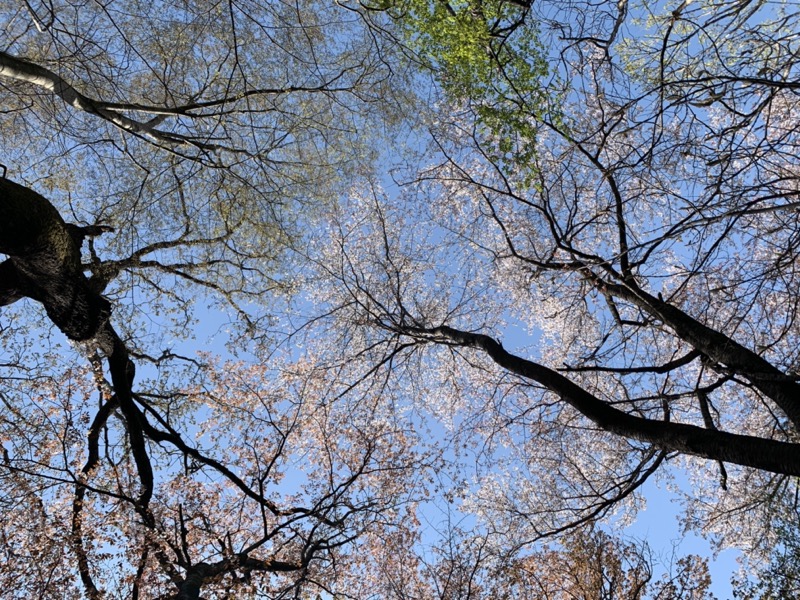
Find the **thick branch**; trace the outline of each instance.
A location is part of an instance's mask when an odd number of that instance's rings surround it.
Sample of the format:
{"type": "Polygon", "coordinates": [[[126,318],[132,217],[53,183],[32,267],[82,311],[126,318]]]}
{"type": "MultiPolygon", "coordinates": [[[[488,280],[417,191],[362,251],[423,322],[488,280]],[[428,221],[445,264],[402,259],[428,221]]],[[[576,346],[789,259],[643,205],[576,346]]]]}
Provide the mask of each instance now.
{"type": "Polygon", "coordinates": [[[241,555],[210,564],[202,562],[191,567],[180,589],[177,600],[200,600],[201,586],[226,574],[240,570],[248,572],[254,571],[269,572],[288,572],[300,570],[304,565],[297,563],[292,563],[273,559],[263,560],[252,558],[245,555],[241,555]]]}
{"type": "Polygon", "coordinates": [[[30,189],[5,179],[0,179],[0,251],[10,257],[0,267],[3,276],[0,282],[0,298],[3,304],[9,304],[23,297],[28,297],[41,303],[52,321],[69,339],[80,341],[93,338],[108,319],[111,305],[103,297],[92,291],[90,283],[82,271],[80,251],[70,230],[58,212],[47,199],[30,189]]]}
{"type": "Polygon", "coordinates": [[[30,83],[44,88],[52,92],[70,106],[89,113],[97,115],[123,130],[155,137],[162,141],[166,141],[165,134],[157,131],[155,127],[163,120],[164,116],[158,116],[146,122],[140,122],[125,116],[119,112],[109,108],[102,102],[94,100],[82,94],[69,83],[54,72],[34,63],[13,56],[0,50],[0,76],[30,83]]]}
{"type": "Polygon", "coordinates": [[[82,269],[79,243],[85,231],[77,232],[75,227],[68,226],[48,200],[30,189],[5,179],[0,179],[0,251],[10,256],[0,269],[10,283],[0,284],[0,295],[12,301],[26,296],[41,303],[52,321],[68,338],[78,341],[93,340],[107,357],[115,394],[127,423],[132,452],[143,487],[138,502],[140,509],[147,507],[153,488],[153,474],[145,444],[144,417],[134,403],[132,395],[133,365],[127,349],[109,322],[110,306],[107,300],[94,290],[82,269]]]}
{"type": "Polygon", "coordinates": [[[296,93],[335,93],[353,91],[345,85],[337,85],[337,81],[345,77],[348,69],[343,69],[317,86],[286,86],[271,88],[252,89],[228,96],[171,107],[145,105],[136,103],[123,103],[109,102],[87,96],[59,75],[40,65],[4,52],[0,50],[0,77],[26,82],[48,90],[72,107],[105,120],[122,130],[142,137],[159,146],[167,148],[189,147],[208,152],[226,152],[250,154],[242,148],[228,147],[208,141],[206,136],[184,135],[158,128],[168,117],[180,117],[199,119],[222,115],[228,111],[227,106],[258,96],[277,96],[296,93]],[[125,112],[153,115],[148,121],[139,120],[126,116],[125,112]]]}
{"type": "Polygon", "coordinates": [[[555,393],[602,429],[611,433],[652,444],[664,449],[787,475],[800,475],[800,445],[756,437],[706,429],[692,425],[647,419],[626,413],[609,405],[554,370],[539,364],[508,353],[499,342],[486,335],[466,332],[443,326],[433,328],[406,328],[403,333],[436,341],[479,349],[484,352],[498,365],[516,374],[536,382],[555,393]]]}
{"type": "Polygon", "coordinates": [[[628,286],[597,282],[604,291],[629,301],[669,326],[678,336],[711,359],[750,381],[754,387],[773,400],[784,412],[796,428],[800,428],[800,385],[791,377],[782,372],[759,355],[743,346],[731,338],[703,324],[678,308],[638,288],[632,289],[628,286]]]}
{"type": "Polygon", "coordinates": [[[137,503],[137,508],[141,511],[146,511],[154,489],[154,475],[150,459],[147,451],[145,431],[146,419],[133,400],[132,386],[135,374],[135,366],[129,357],[129,353],[125,345],[108,322],[100,337],[104,338],[100,345],[109,346],[113,349],[107,357],[113,387],[119,402],[120,409],[125,418],[131,450],[136,466],[142,488],[137,503]]]}

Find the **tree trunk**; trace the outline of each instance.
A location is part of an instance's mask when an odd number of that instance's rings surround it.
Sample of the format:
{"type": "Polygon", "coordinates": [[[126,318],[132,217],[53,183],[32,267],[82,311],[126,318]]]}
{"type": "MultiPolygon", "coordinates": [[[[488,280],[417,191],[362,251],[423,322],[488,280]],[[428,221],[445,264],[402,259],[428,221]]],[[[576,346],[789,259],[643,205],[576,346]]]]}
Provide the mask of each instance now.
{"type": "Polygon", "coordinates": [[[70,230],[58,212],[47,199],[30,189],[5,179],[0,179],[0,252],[8,255],[8,259],[0,264],[0,305],[10,304],[23,297],[34,299],[43,305],[53,323],[70,339],[80,341],[93,338],[108,319],[111,307],[107,300],[93,290],[81,266],[80,248],[70,230]]]}

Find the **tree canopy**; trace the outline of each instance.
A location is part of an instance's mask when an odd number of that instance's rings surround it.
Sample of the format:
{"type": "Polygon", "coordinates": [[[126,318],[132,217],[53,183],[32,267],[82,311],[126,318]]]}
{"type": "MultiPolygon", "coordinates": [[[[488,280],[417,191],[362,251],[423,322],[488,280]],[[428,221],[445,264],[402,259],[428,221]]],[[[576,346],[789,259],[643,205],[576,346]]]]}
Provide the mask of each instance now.
{"type": "MultiPolygon", "coordinates": [[[[676,3],[484,0],[391,0],[383,2],[0,2],[4,35],[0,55],[0,161],[0,339],[0,511],[0,582],[8,597],[120,598],[333,597],[372,598],[706,598],[705,562],[689,556],[659,583],[642,547],[603,533],[598,523],[635,518],[644,482],[681,473],[692,480],[683,521],[771,572],[781,571],[796,551],[797,478],[800,474],[798,328],[800,10],[790,4],[721,0],[676,3]],[[209,322],[226,323],[211,347],[209,322]],[[537,545],[563,533],[559,547],[537,545]]],[[[794,584],[789,576],[773,586],[742,582],[741,594],[767,597],[794,584]]]]}

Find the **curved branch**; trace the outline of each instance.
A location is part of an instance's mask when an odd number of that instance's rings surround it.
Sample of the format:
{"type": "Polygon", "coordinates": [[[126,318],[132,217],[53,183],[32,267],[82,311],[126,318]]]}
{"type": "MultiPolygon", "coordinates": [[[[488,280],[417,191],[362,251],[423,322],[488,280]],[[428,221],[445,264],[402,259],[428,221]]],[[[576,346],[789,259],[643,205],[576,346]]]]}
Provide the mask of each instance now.
{"type": "Polygon", "coordinates": [[[788,475],[800,475],[800,445],[768,439],[702,428],[692,425],[649,419],[631,415],[609,405],[556,371],[537,363],[521,358],[506,351],[499,342],[487,335],[462,331],[446,326],[432,328],[405,327],[400,333],[437,342],[475,348],[484,352],[498,365],[518,375],[536,382],[558,395],[566,402],[605,431],[652,444],[663,449],[788,475]]]}
{"type": "Polygon", "coordinates": [[[11,276],[16,294],[6,290],[5,295],[10,298],[28,297],[41,303],[53,323],[71,340],[93,342],[107,357],[114,391],[128,426],[128,434],[143,489],[138,500],[139,508],[145,509],[153,492],[153,473],[145,445],[143,416],[133,402],[132,391],[134,367],[126,347],[108,320],[110,315],[110,304],[93,287],[83,272],[79,245],[80,237],[75,235],[75,228],[67,225],[54,206],[45,198],[27,187],[2,179],[0,183],[0,251],[8,255],[9,259],[3,263],[2,271],[11,276]]]}
{"type": "Polygon", "coordinates": [[[274,559],[262,560],[243,555],[239,555],[213,563],[202,562],[192,566],[189,570],[179,590],[177,600],[199,600],[201,588],[204,584],[237,570],[242,570],[246,572],[258,571],[275,573],[301,570],[305,565],[301,563],[293,563],[274,559]]]}
{"type": "Polygon", "coordinates": [[[724,365],[734,373],[742,376],[752,383],[754,387],[773,400],[783,411],[796,428],[800,428],[800,386],[793,377],[788,376],[759,355],[738,343],[730,337],[703,324],[680,309],[636,287],[613,284],[595,279],[595,284],[605,292],[613,294],[630,302],[666,324],[682,339],[715,362],[724,365]]]}
{"type": "Polygon", "coordinates": [[[353,90],[346,85],[337,85],[338,81],[346,76],[350,69],[344,68],[316,86],[287,86],[271,88],[250,89],[231,96],[187,103],[176,107],[153,106],[135,103],[123,103],[109,102],[90,97],[82,93],[72,84],[54,72],[40,65],[4,52],[0,50],[0,77],[26,82],[50,91],[71,107],[103,119],[123,131],[137,135],[165,148],[187,147],[206,152],[226,152],[252,155],[243,149],[225,146],[207,141],[203,138],[157,129],[169,117],[181,117],[192,119],[218,117],[228,112],[225,107],[259,96],[279,96],[296,93],[347,93],[353,90]],[[153,115],[149,120],[143,121],[126,116],[123,112],[153,115]]]}
{"type": "Polygon", "coordinates": [[[0,51],[0,76],[30,83],[46,89],[52,92],[67,104],[82,111],[99,116],[125,131],[152,136],[163,142],[166,134],[158,131],[154,128],[163,121],[164,116],[159,115],[146,122],[141,122],[125,116],[105,103],[90,98],[81,93],[65,80],[55,73],[39,65],[0,51]]]}

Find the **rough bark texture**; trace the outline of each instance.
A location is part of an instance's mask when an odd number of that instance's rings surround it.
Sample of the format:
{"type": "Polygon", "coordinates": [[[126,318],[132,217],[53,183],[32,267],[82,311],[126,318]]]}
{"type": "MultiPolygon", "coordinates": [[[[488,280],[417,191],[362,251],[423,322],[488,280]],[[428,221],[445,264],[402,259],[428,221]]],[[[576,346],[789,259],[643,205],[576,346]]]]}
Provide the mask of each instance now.
{"type": "Polygon", "coordinates": [[[110,306],[107,300],[93,290],[81,267],[80,250],[69,228],[58,212],[47,199],[30,189],[5,179],[0,179],[0,251],[10,257],[0,265],[0,304],[6,305],[25,297],[38,301],[43,305],[53,323],[69,338],[76,341],[84,341],[95,337],[109,318],[110,306]]]}

